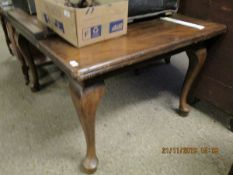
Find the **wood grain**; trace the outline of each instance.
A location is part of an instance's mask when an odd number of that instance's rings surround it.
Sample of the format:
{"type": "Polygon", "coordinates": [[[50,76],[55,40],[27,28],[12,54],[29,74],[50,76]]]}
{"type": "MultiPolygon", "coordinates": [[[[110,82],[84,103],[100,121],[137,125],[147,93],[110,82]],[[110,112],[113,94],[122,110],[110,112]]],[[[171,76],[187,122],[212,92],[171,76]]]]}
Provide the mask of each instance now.
{"type": "Polygon", "coordinates": [[[59,62],[69,70],[73,77],[79,81],[83,81],[111,71],[125,67],[148,59],[152,57],[157,56],[179,49],[183,48],[192,44],[200,42],[225,32],[227,27],[218,24],[180,16],[176,16],[175,18],[199,24],[205,26],[205,30],[200,30],[157,19],[129,25],[128,35],[115,39],[96,44],[79,49],[73,47],[69,44],[59,37],[51,37],[45,40],[39,41],[40,49],[57,62],[59,62]],[[79,62],[79,67],[74,68],[68,63],[72,60],[79,62]]]}

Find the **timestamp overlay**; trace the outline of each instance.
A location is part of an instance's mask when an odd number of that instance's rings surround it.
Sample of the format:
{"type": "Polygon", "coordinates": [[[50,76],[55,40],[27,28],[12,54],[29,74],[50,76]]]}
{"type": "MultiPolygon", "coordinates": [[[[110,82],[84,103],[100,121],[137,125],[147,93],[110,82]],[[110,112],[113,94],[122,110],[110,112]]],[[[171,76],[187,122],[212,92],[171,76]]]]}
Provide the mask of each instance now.
{"type": "Polygon", "coordinates": [[[208,147],[202,146],[204,147],[162,147],[161,151],[163,155],[164,154],[176,154],[180,155],[187,154],[218,154],[220,153],[220,149],[217,147],[208,147]]]}

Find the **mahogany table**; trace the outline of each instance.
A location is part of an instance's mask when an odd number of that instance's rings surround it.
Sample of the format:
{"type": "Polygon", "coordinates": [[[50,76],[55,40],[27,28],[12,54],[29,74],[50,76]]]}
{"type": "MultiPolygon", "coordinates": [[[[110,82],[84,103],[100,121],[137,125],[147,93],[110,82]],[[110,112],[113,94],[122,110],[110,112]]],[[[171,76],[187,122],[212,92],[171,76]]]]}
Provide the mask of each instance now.
{"type": "MultiPolygon", "coordinates": [[[[54,63],[63,71],[66,73],[69,78],[70,93],[75,107],[82,125],[86,140],[87,148],[86,156],[82,164],[85,171],[92,174],[97,169],[98,161],[96,154],[95,139],[95,125],[96,111],[101,98],[104,94],[105,86],[104,81],[107,77],[116,75],[121,71],[127,70],[133,67],[144,64],[148,64],[152,61],[168,57],[179,52],[186,51],[189,57],[189,66],[185,80],[180,98],[179,112],[183,115],[187,115],[190,110],[186,101],[193,83],[204,65],[207,54],[207,46],[211,44],[210,39],[226,32],[226,26],[210,22],[207,22],[183,16],[173,16],[172,18],[205,26],[202,30],[167,21],[160,19],[154,19],[129,25],[128,34],[122,37],[102,42],[79,49],[75,48],[56,35],[45,38],[41,37],[37,38],[34,31],[38,28],[38,23],[35,17],[20,16],[18,11],[14,10],[8,13],[8,17],[11,24],[15,29],[22,41],[18,41],[17,46],[25,56],[29,52],[25,46],[26,41],[33,45],[45,55],[51,58],[54,63]]],[[[24,59],[28,59],[27,55],[24,59]]]]}

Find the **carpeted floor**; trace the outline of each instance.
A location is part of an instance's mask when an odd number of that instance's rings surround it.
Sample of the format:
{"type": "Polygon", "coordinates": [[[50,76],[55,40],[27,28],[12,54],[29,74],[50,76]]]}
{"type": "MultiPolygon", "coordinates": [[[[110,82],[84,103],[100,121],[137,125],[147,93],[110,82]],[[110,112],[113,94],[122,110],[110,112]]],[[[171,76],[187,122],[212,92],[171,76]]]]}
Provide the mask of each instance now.
{"type": "MultiPolygon", "coordinates": [[[[230,116],[223,113],[214,107],[204,102],[200,102],[193,107],[189,117],[183,118],[177,115],[175,110],[178,106],[178,98],[187,66],[187,61],[185,53],[173,57],[171,65],[163,64],[142,70],[141,75],[135,76],[132,72],[128,72],[106,80],[106,93],[98,110],[96,127],[98,156],[100,163],[96,175],[227,175],[233,162],[233,133],[226,128],[226,123],[230,116]],[[197,147],[199,151],[202,147],[219,148],[219,153],[215,154],[210,153],[186,154],[162,154],[162,147],[197,147]]],[[[85,139],[79,121],[72,104],[69,94],[66,77],[61,75],[58,69],[52,65],[40,70],[43,82],[54,81],[45,86],[39,93],[33,93],[25,86],[18,61],[10,55],[7,49],[2,31],[0,31],[0,156],[0,175],[81,175],[79,165],[85,153],[85,139]]]]}

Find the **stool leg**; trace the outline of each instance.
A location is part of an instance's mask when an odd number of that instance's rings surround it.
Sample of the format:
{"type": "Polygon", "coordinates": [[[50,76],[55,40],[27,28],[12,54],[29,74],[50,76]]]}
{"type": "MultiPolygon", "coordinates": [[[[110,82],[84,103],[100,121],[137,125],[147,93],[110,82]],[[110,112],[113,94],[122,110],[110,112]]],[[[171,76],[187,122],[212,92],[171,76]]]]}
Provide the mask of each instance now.
{"type": "Polygon", "coordinates": [[[96,171],[98,164],[98,159],[96,155],[95,138],[95,122],[97,107],[100,101],[100,100],[104,93],[104,89],[105,89],[104,83],[99,83],[90,85],[86,87],[81,87],[80,89],[80,85],[76,82],[71,80],[70,83],[70,91],[73,102],[77,112],[86,138],[87,150],[86,156],[82,164],[83,170],[87,173],[93,173],[96,171]]]}
{"type": "Polygon", "coordinates": [[[180,99],[180,104],[179,111],[180,115],[185,116],[187,116],[188,115],[190,111],[189,106],[187,102],[187,99],[194,81],[195,81],[196,78],[204,64],[207,56],[207,52],[206,48],[203,48],[199,49],[195,49],[197,50],[191,49],[186,52],[189,58],[189,66],[184,83],[180,99]]]}

